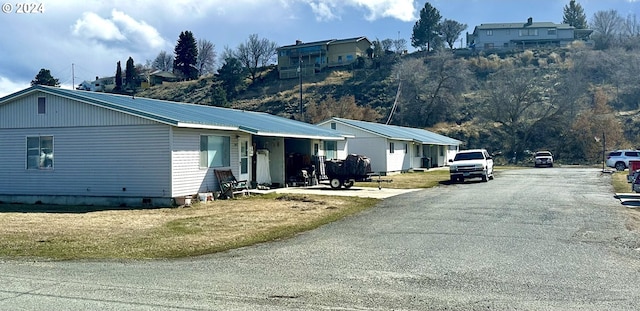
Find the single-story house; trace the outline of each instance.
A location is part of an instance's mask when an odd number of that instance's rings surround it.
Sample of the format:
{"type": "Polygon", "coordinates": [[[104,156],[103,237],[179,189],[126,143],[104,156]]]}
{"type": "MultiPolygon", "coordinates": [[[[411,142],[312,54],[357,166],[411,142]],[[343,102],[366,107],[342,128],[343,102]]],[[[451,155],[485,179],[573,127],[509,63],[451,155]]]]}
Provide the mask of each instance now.
{"type": "Polygon", "coordinates": [[[148,81],[150,86],[159,85],[164,83],[165,82],[175,82],[179,80],[179,79],[174,73],[167,71],[157,70],[155,71],[150,73],[148,81]]]}
{"type": "Polygon", "coordinates": [[[83,90],[97,92],[111,92],[115,87],[115,75],[110,77],[105,77],[101,78],[97,77],[94,81],[84,81],[80,83],[77,87],[78,90],[83,90]]]}
{"type": "Polygon", "coordinates": [[[429,131],[421,129],[339,118],[335,117],[316,124],[320,127],[335,130],[354,136],[349,138],[349,153],[353,153],[366,156],[371,159],[371,164],[373,172],[383,172],[388,173],[406,171],[412,169],[447,166],[448,159],[452,159],[458,151],[461,141],[429,131]]]}
{"type": "Polygon", "coordinates": [[[274,186],[284,186],[298,175],[300,169],[312,165],[320,159],[343,158],[347,155],[346,137],[335,131],[318,128],[317,126],[264,113],[119,95],[106,93],[71,90],[37,85],[0,98],[0,198],[1,202],[113,205],[137,206],[142,205],[169,206],[173,199],[198,193],[218,191],[219,185],[213,169],[231,169],[236,178],[274,186]]]}

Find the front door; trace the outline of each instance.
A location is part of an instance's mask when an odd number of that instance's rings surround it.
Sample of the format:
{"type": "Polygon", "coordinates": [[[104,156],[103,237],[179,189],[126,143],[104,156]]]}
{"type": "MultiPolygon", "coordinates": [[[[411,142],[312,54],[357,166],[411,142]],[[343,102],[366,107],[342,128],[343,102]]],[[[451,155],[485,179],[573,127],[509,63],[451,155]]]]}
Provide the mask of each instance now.
{"type": "Polygon", "coordinates": [[[250,165],[250,161],[249,142],[247,138],[239,138],[239,149],[240,161],[239,160],[240,167],[239,169],[240,175],[238,176],[238,180],[249,180],[250,174],[249,175],[250,165]]]}

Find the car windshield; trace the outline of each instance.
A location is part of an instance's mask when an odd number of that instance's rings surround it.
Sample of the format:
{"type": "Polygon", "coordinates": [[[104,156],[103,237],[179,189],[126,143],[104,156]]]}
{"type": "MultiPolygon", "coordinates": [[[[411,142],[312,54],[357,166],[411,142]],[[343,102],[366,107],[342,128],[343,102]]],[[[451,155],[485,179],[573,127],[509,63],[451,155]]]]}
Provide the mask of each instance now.
{"type": "Polygon", "coordinates": [[[484,159],[482,152],[470,152],[466,153],[457,153],[454,159],[455,161],[466,160],[484,159]]]}

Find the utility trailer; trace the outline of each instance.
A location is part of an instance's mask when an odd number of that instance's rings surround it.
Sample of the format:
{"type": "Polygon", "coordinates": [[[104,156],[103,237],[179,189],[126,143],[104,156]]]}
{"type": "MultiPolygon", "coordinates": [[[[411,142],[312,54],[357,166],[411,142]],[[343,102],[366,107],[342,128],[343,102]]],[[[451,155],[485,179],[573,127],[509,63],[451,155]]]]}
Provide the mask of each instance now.
{"type": "Polygon", "coordinates": [[[370,159],[365,156],[354,154],[349,154],[345,160],[329,160],[325,161],[325,166],[326,174],[329,180],[332,189],[339,189],[343,187],[347,189],[351,188],[355,182],[368,182],[377,181],[379,190],[381,182],[391,182],[391,180],[386,180],[380,179],[380,175],[371,171],[371,166],[370,159]],[[377,180],[372,179],[373,176],[378,176],[377,180]]]}

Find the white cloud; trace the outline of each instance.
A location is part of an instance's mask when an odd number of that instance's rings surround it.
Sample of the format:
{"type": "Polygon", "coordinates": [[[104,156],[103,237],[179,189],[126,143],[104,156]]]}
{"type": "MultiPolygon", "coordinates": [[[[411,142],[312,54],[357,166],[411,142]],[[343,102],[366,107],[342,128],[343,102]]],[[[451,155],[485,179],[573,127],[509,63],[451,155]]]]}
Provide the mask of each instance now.
{"type": "Polygon", "coordinates": [[[374,21],[380,18],[392,18],[407,22],[416,20],[416,8],[414,5],[414,0],[348,0],[344,1],[336,0],[301,0],[309,5],[315,14],[317,20],[324,20],[341,19],[340,14],[343,8],[352,7],[366,10],[365,18],[370,21],[374,21]]]}
{"type": "Polygon", "coordinates": [[[79,37],[103,40],[111,41],[112,40],[124,40],[125,38],[116,25],[111,21],[103,18],[92,12],[84,12],[81,19],[78,19],[73,27],[73,34],[79,37]]]}
{"type": "Polygon", "coordinates": [[[128,35],[129,39],[133,41],[142,40],[149,48],[156,49],[164,47],[166,43],[165,41],[157,30],[143,21],[137,21],[123,12],[118,11],[114,9],[112,12],[112,17],[114,22],[122,27],[122,32],[128,35]]]}
{"type": "Polygon", "coordinates": [[[369,12],[366,18],[371,21],[381,18],[390,17],[406,22],[412,21],[416,20],[415,14],[416,10],[413,0],[354,0],[353,2],[358,6],[365,7],[369,12]]]}
{"type": "Polygon", "coordinates": [[[30,86],[30,82],[18,82],[12,81],[5,77],[0,76],[0,98],[11,94],[18,91],[26,88],[30,86]]]}
{"type": "Polygon", "coordinates": [[[72,29],[72,34],[79,38],[96,40],[107,45],[127,43],[131,49],[135,50],[154,49],[161,49],[167,46],[166,42],[155,28],[143,21],[138,21],[123,12],[113,9],[110,18],[103,18],[92,12],[85,12],[80,19],[77,20],[72,29]]]}
{"type": "Polygon", "coordinates": [[[316,16],[316,20],[319,21],[325,21],[330,20],[339,19],[339,16],[338,16],[333,13],[333,9],[335,9],[335,5],[331,3],[320,2],[316,3],[311,2],[309,4],[312,9],[312,10],[316,16]]]}

